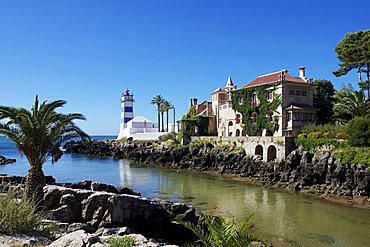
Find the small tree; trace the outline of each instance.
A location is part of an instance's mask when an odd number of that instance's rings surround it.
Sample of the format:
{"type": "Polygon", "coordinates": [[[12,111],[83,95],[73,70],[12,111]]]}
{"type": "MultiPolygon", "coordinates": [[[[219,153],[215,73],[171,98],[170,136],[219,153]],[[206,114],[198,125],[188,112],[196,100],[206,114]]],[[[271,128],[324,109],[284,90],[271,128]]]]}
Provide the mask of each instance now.
{"type": "Polygon", "coordinates": [[[26,182],[26,193],[29,199],[34,198],[37,203],[43,199],[43,188],[45,184],[45,179],[42,166],[50,157],[53,163],[57,162],[64,153],[60,150],[61,145],[66,141],[78,137],[86,140],[91,138],[75,124],[73,120],[85,120],[84,115],[77,113],[65,114],[57,113],[56,109],[65,105],[67,101],[61,100],[50,102],[44,101],[40,104],[37,95],[35,101],[30,111],[23,108],[17,108],[5,106],[0,106],[0,120],[5,120],[5,123],[0,123],[0,134],[4,135],[15,143],[18,149],[27,159],[30,165],[26,182]]]}
{"type": "Polygon", "coordinates": [[[349,136],[349,142],[350,146],[361,147],[369,147],[370,145],[370,118],[365,118],[357,117],[349,121],[348,125],[347,132],[349,136]]]}

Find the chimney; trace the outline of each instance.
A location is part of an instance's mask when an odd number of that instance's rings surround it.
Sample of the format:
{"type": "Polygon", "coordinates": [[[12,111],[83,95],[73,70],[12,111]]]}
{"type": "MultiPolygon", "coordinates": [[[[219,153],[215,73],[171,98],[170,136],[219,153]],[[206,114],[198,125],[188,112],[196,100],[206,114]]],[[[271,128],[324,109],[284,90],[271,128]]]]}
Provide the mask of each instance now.
{"type": "Polygon", "coordinates": [[[299,66],[299,77],[304,80],[306,81],[307,80],[305,76],[305,71],[306,67],[305,66],[301,66],[300,68],[299,66]]]}
{"type": "Polygon", "coordinates": [[[189,108],[193,106],[193,100],[194,99],[190,98],[190,104],[189,108]]]}
{"type": "Polygon", "coordinates": [[[194,106],[195,106],[199,105],[197,103],[197,98],[193,98],[193,102],[194,106]]]}

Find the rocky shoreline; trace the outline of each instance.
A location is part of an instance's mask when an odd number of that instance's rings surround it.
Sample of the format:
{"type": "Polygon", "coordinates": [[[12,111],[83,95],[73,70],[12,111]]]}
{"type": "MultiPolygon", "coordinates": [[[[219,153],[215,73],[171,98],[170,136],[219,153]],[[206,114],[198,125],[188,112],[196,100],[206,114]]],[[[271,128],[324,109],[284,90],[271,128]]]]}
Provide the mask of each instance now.
{"type": "MultiPolygon", "coordinates": [[[[105,246],[103,240],[113,236],[120,236],[127,235],[134,238],[137,246],[174,246],[165,243],[181,244],[193,239],[194,235],[185,227],[174,222],[177,221],[189,221],[197,224],[198,219],[192,206],[186,204],[142,197],[137,193],[126,187],[115,187],[111,185],[87,181],[76,183],[55,183],[54,177],[46,176],[47,184],[44,188],[43,217],[64,229],[65,233],[60,236],[53,242],[44,237],[39,237],[23,235],[16,235],[8,236],[0,234],[0,246],[9,246],[16,244],[50,244],[50,246],[92,246],[96,247],[105,246]]],[[[0,191],[6,191],[10,189],[17,192],[24,190],[25,177],[0,174],[0,191]]]]}
{"type": "Polygon", "coordinates": [[[204,172],[214,172],[225,175],[254,184],[259,184],[317,196],[329,200],[347,204],[358,207],[370,209],[370,171],[367,167],[360,165],[344,165],[332,155],[331,151],[321,151],[314,154],[305,151],[295,150],[284,160],[280,162],[264,162],[257,156],[246,156],[244,152],[238,151],[225,147],[217,147],[210,143],[202,147],[189,148],[189,146],[172,147],[156,142],[149,141],[138,143],[132,142],[128,143],[111,140],[102,140],[102,141],[80,142],[71,141],[64,146],[67,153],[95,156],[111,156],[115,159],[129,159],[136,162],[162,166],[167,166],[177,169],[191,169],[204,172]]]}
{"type": "Polygon", "coordinates": [[[0,155],[0,165],[4,165],[9,164],[16,162],[16,159],[10,159],[0,155]]]}

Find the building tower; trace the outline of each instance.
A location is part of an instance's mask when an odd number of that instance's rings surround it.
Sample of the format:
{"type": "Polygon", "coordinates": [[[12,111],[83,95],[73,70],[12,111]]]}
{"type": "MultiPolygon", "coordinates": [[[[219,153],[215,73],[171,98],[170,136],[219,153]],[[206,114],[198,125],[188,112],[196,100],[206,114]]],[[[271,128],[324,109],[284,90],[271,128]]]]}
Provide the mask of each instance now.
{"type": "Polygon", "coordinates": [[[123,94],[122,92],[121,101],[121,107],[122,109],[121,114],[121,118],[120,129],[119,138],[122,136],[123,132],[123,131],[127,126],[127,122],[133,119],[134,115],[133,110],[133,102],[134,104],[133,94],[130,94],[129,90],[127,89],[123,94]]]}

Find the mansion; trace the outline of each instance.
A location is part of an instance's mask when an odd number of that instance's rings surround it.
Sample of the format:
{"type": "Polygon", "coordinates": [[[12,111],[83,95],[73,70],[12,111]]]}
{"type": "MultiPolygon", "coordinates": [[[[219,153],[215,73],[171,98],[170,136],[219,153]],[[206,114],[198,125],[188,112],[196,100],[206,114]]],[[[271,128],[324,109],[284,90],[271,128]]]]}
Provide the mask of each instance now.
{"type": "MultiPolygon", "coordinates": [[[[264,75],[258,77],[239,89],[234,84],[230,76],[226,84],[223,88],[218,88],[211,93],[212,101],[204,101],[198,105],[197,99],[191,99],[191,106],[195,106],[197,110],[198,116],[209,118],[208,134],[224,137],[229,136],[235,137],[247,135],[244,130],[243,125],[245,122],[241,113],[234,110],[232,106],[232,95],[239,90],[248,89],[252,92],[256,89],[262,86],[266,89],[266,100],[271,103],[275,97],[279,98],[279,104],[275,110],[270,112],[265,116],[267,122],[274,122],[277,127],[272,134],[268,134],[266,129],[261,130],[256,133],[256,136],[263,136],[270,135],[277,136],[296,137],[301,131],[301,127],[308,124],[314,124],[316,120],[316,109],[313,108],[313,84],[305,77],[305,67],[299,67],[299,77],[292,76],[287,70],[283,70],[264,75]]],[[[246,103],[257,109],[260,104],[257,93],[252,93],[248,102],[244,102],[241,98],[239,104],[241,105],[246,103]]],[[[256,124],[256,112],[244,117],[251,117],[249,124],[256,124]]]]}

